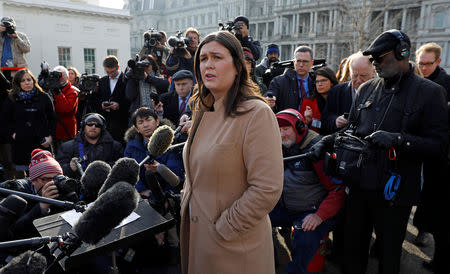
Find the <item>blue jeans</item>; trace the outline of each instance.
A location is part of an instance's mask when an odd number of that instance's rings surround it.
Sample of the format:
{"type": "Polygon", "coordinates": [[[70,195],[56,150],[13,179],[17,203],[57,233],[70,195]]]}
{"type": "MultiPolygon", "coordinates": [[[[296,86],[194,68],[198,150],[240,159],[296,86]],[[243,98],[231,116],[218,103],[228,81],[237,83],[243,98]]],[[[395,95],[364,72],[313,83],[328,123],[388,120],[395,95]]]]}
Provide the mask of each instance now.
{"type": "Polygon", "coordinates": [[[286,267],[286,273],[307,273],[307,268],[309,264],[313,259],[320,245],[320,242],[323,237],[334,228],[336,222],[334,217],[330,218],[323,222],[313,231],[304,232],[301,228],[301,224],[303,220],[307,215],[315,212],[316,211],[298,212],[292,212],[283,207],[278,203],[273,210],[269,214],[273,227],[281,226],[283,227],[287,226],[289,227],[294,226],[294,230],[292,248],[292,262],[289,262],[286,267]]]}

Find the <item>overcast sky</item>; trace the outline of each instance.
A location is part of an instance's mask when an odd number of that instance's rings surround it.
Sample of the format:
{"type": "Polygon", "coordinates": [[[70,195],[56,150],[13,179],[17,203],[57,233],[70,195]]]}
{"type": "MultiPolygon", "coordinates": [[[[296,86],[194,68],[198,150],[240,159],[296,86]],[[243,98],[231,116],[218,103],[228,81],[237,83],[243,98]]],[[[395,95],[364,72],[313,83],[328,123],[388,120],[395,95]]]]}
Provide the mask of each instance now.
{"type": "Polygon", "coordinates": [[[103,6],[110,8],[114,8],[121,9],[123,6],[123,0],[100,0],[100,5],[103,6]]]}

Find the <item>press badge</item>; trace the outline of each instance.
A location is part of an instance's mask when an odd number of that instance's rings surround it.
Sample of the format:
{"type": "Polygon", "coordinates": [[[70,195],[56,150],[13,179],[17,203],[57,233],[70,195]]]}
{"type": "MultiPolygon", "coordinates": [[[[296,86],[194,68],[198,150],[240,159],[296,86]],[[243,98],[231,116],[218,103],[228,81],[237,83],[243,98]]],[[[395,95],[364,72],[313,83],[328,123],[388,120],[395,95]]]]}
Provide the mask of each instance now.
{"type": "Polygon", "coordinates": [[[312,121],[311,126],[317,128],[321,128],[321,121],[317,119],[313,118],[312,121]]]}

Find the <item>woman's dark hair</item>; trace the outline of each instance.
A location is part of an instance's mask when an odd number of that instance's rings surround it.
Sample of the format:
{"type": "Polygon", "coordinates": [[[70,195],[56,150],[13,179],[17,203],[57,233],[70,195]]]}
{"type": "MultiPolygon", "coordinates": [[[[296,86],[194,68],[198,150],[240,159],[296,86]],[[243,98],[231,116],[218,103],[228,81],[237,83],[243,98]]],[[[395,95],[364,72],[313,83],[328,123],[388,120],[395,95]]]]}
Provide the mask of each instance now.
{"type": "Polygon", "coordinates": [[[156,73],[159,69],[159,65],[158,67],[156,60],[155,62],[155,58],[151,55],[145,55],[141,57],[141,61],[144,60],[148,61],[151,64],[153,72],[156,73]]]}
{"type": "Polygon", "coordinates": [[[331,69],[327,67],[323,67],[315,71],[316,76],[319,75],[324,77],[330,80],[331,84],[332,84],[331,86],[338,84],[338,81],[336,77],[335,72],[331,69]]]}
{"type": "Polygon", "coordinates": [[[25,74],[29,74],[33,80],[33,84],[36,89],[41,92],[43,92],[42,88],[39,85],[35,77],[29,69],[24,69],[17,71],[12,81],[12,87],[11,92],[14,94],[16,94],[21,91],[20,83],[25,74]]]}
{"type": "Polygon", "coordinates": [[[156,120],[158,120],[158,116],[157,115],[153,110],[147,107],[140,107],[133,113],[131,119],[134,126],[136,126],[136,121],[138,117],[142,118],[146,118],[150,116],[154,118],[156,120]]]}
{"type": "Polygon", "coordinates": [[[209,34],[205,37],[200,44],[195,54],[194,71],[197,82],[195,92],[190,101],[194,102],[193,106],[194,112],[201,104],[208,108],[212,107],[206,104],[205,99],[211,92],[204,84],[200,70],[200,56],[203,46],[208,43],[215,41],[225,47],[229,52],[233,60],[237,73],[233,84],[225,97],[225,114],[232,117],[238,115],[243,114],[249,111],[237,111],[238,103],[251,99],[259,99],[265,102],[265,99],[259,95],[259,89],[251,80],[247,71],[244,59],[243,49],[238,39],[228,31],[220,31],[209,34]]]}

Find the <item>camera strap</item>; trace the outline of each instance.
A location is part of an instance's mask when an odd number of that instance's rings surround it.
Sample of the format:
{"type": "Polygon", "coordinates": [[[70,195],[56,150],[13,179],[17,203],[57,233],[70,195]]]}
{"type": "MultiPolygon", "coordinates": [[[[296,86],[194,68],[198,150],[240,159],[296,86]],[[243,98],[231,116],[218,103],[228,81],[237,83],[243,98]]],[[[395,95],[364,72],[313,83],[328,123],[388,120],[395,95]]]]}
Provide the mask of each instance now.
{"type": "Polygon", "coordinates": [[[75,138],[71,135],[71,134],[66,126],[60,117],[55,112],[55,115],[57,119],[57,120],[61,125],[66,133],[69,137],[71,139],[75,138]]]}

